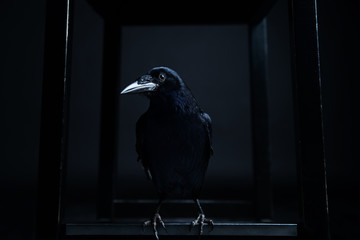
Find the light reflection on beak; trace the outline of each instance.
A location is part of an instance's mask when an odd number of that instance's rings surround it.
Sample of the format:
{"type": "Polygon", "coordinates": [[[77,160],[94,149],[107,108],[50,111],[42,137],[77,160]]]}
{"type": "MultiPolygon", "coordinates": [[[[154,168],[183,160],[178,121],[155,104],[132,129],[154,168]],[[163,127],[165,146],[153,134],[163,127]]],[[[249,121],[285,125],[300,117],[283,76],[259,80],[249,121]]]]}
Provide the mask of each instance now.
{"type": "Polygon", "coordinates": [[[139,81],[137,81],[127,86],[120,94],[138,93],[145,92],[149,92],[157,90],[158,84],[151,82],[145,82],[139,83],[139,81]]]}

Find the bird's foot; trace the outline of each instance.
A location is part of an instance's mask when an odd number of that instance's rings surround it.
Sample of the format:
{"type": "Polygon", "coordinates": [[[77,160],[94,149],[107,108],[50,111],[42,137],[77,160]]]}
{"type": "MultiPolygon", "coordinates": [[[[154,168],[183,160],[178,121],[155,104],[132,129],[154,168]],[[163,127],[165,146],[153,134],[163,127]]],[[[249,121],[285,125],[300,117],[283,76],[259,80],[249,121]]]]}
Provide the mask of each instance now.
{"type": "Polygon", "coordinates": [[[159,213],[156,213],[152,219],[144,222],[143,226],[145,227],[150,226],[154,227],[153,228],[154,234],[157,240],[159,240],[157,228],[158,223],[166,230],[164,222],[163,222],[159,213]]]}
{"type": "Polygon", "coordinates": [[[203,227],[205,223],[211,226],[211,230],[213,230],[214,226],[214,224],[212,220],[210,219],[205,218],[205,215],[201,213],[200,213],[198,217],[196,218],[198,219],[193,220],[191,223],[191,230],[194,226],[195,228],[195,225],[199,225],[200,227],[200,235],[202,235],[203,231],[203,227]]]}

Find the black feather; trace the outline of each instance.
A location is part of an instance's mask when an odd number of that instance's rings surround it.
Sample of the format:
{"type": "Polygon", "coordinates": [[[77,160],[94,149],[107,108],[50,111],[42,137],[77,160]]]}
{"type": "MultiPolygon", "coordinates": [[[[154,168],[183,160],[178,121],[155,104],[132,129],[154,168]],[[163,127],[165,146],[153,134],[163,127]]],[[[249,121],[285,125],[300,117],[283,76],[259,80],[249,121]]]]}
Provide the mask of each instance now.
{"type": "Polygon", "coordinates": [[[178,74],[169,68],[161,67],[150,70],[148,75],[152,76],[154,82],[157,82],[159,74],[166,76],[166,80],[156,89],[156,92],[146,92],[145,94],[149,97],[150,101],[149,109],[138,120],[136,126],[136,150],[138,154],[138,159],[141,163],[148,177],[152,176],[152,179],[161,198],[171,197],[180,198],[197,198],[201,189],[210,157],[213,153],[212,144],[212,129],[210,116],[201,109],[190,91],[178,74]]]}

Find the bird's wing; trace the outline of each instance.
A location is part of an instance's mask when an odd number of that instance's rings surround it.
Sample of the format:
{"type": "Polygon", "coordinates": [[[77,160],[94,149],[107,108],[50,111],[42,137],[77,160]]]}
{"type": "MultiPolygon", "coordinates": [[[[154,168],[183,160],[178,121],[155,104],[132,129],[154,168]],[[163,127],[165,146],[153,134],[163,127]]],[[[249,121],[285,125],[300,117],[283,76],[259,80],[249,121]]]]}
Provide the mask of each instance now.
{"type": "Polygon", "coordinates": [[[136,151],[138,155],[137,161],[138,160],[142,165],[144,170],[147,177],[147,178],[151,180],[151,173],[150,173],[148,164],[146,160],[145,158],[144,160],[144,149],[145,131],[146,127],[145,126],[147,118],[147,112],[145,112],[139,119],[136,124],[136,151]]]}
{"type": "Polygon", "coordinates": [[[209,154],[209,158],[212,154],[213,156],[212,139],[212,122],[210,117],[207,113],[203,112],[202,111],[200,115],[201,119],[201,120],[206,130],[207,134],[207,140],[208,146],[207,150],[209,154]]]}

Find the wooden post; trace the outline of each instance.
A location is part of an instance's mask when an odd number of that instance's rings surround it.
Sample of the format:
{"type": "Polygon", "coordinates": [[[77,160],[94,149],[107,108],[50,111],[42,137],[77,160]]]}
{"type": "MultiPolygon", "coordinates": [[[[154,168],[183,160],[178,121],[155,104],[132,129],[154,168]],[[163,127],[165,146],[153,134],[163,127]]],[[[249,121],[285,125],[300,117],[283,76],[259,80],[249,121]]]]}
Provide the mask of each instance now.
{"type": "Polygon", "coordinates": [[[249,26],[250,58],[250,83],[251,101],[252,135],[254,171],[255,194],[254,198],[255,204],[255,214],[258,219],[268,219],[272,217],[272,195],[270,169],[269,150],[269,127],[268,108],[267,85],[268,78],[267,67],[267,26],[266,17],[259,22],[251,24],[249,26]]]}
{"type": "Polygon", "coordinates": [[[44,57],[44,70],[43,81],[41,121],[38,178],[38,195],[37,218],[37,227],[36,236],[38,240],[59,239],[60,222],[62,218],[62,195],[65,175],[66,163],[67,123],[67,108],[69,96],[70,74],[69,66],[71,39],[71,0],[61,0],[59,1],[46,1],[46,12],[45,40],[44,57]]]}
{"type": "Polygon", "coordinates": [[[100,152],[99,161],[98,190],[97,217],[100,219],[112,219],[114,210],[114,198],[116,175],[116,154],[117,132],[117,122],[118,106],[120,91],[118,87],[120,69],[121,31],[121,25],[111,18],[105,18],[104,39],[103,68],[102,91],[101,116],[100,152]]]}
{"type": "Polygon", "coordinates": [[[293,0],[289,0],[292,44],[293,77],[295,104],[295,115],[297,158],[299,178],[301,218],[300,229],[299,234],[301,239],[330,239],[327,194],[326,165],[324,150],[323,122],[322,105],[321,82],[319,40],[318,36],[317,5],[317,0],[305,0],[301,1],[293,0]]]}

